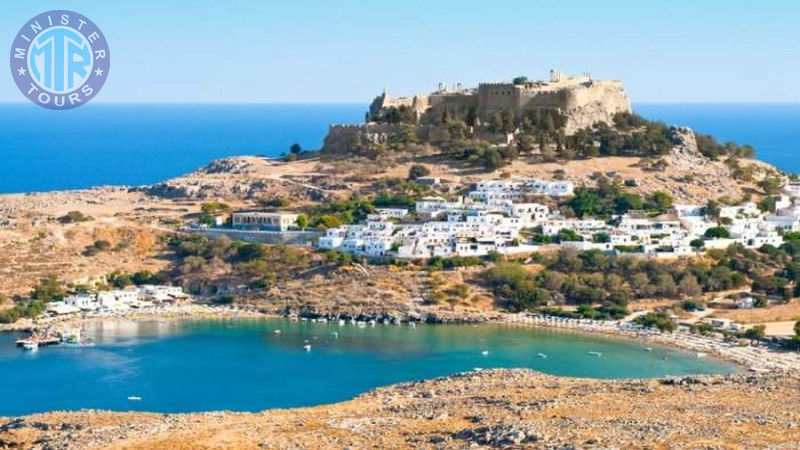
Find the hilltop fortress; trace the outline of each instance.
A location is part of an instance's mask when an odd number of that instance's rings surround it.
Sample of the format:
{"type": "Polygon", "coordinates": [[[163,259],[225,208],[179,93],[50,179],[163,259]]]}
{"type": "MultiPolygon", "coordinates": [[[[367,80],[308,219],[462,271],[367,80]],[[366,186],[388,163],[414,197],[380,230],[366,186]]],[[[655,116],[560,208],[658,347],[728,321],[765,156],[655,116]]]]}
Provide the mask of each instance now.
{"type": "Polygon", "coordinates": [[[523,78],[515,79],[516,82],[490,83],[480,83],[477,88],[465,89],[460,83],[450,88],[441,83],[437,92],[409,97],[391,97],[387,92],[377,97],[370,106],[370,118],[375,118],[390,108],[408,108],[418,121],[424,122],[441,115],[446,108],[454,116],[467,116],[472,112],[481,123],[487,123],[494,113],[509,113],[517,119],[524,117],[526,113],[544,109],[558,111],[566,117],[566,132],[570,134],[578,129],[588,127],[597,122],[610,122],[615,113],[630,111],[630,102],[619,80],[593,80],[589,74],[578,77],[570,77],[552,69],[549,81],[530,81],[523,78]]]}
{"type": "MultiPolygon", "coordinates": [[[[529,80],[524,77],[519,77],[510,82],[490,83],[480,83],[477,88],[464,88],[460,83],[451,87],[441,84],[435,92],[403,97],[394,97],[385,92],[374,99],[366,116],[366,124],[356,125],[331,125],[325,144],[326,149],[340,148],[346,143],[355,142],[378,143],[385,142],[401,124],[414,124],[424,131],[440,126],[448,117],[463,121],[475,132],[489,131],[495,135],[505,134],[512,131],[507,129],[503,134],[492,128],[492,123],[501,120],[517,125],[522,121],[548,114],[558,118],[560,127],[568,135],[599,122],[611,123],[615,114],[631,111],[630,102],[619,80],[595,80],[588,73],[578,77],[572,77],[551,69],[549,80],[529,80]]],[[[506,136],[494,136],[502,142],[506,136]]]]}

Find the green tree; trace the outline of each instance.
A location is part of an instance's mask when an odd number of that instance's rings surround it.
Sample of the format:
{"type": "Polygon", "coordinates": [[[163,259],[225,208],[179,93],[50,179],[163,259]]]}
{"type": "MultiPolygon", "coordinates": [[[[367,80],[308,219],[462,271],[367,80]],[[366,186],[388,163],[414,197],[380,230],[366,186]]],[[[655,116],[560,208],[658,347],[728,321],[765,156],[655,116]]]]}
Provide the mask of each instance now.
{"type": "Polygon", "coordinates": [[[426,165],[420,164],[414,164],[409,168],[408,179],[412,180],[416,180],[417,178],[424,177],[430,175],[430,171],[426,165]]]}
{"type": "Polygon", "coordinates": [[[614,202],[615,212],[619,214],[623,214],[631,210],[640,210],[643,206],[643,202],[640,195],[633,193],[621,193],[615,197],[614,202]]]}
{"type": "Polygon", "coordinates": [[[730,233],[727,228],[721,227],[714,227],[707,229],[704,235],[706,238],[713,239],[725,239],[730,238],[730,233]]]}
{"type": "Polygon", "coordinates": [[[30,295],[31,300],[38,300],[44,303],[61,300],[65,297],[66,293],[63,283],[59,281],[55,277],[51,276],[52,277],[46,277],[39,280],[39,284],[34,287],[30,295]]]}
{"type": "Polygon", "coordinates": [[[494,171],[501,168],[505,165],[502,156],[498,150],[494,148],[489,148],[485,153],[483,158],[484,162],[485,168],[490,171],[494,171]]]}
{"type": "Polygon", "coordinates": [[[301,214],[297,216],[296,222],[297,226],[302,230],[304,230],[308,227],[309,223],[309,218],[305,214],[301,214]]]}
{"type": "Polygon", "coordinates": [[[660,312],[655,313],[653,312],[649,312],[641,316],[635,318],[634,322],[646,328],[656,328],[663,332],[672,332],[676,330],[677,326],[669,317],[666,313],[660,312]]]}
{"type": "Polygon", "coordinates": [[[84,222],[93,220],[92,217],[85,215],[79,211],[70,211],[65,215],[58,219],[60,223],[66,224],[84,222]]]}
{"type": "Polygon", "coordinates": [[[488,128],[490,132],[497,133],[503,131],[503,118],[499,113],[495,112],[490,117],[488,123],[488,128]]]}
{"type": "Polygon", "coordinates": [[[572,229],[561,229],[556,236],[559,241],[584,241],[583,237],[574,230],[572,229]]]}
{"type": "Polygon", "coordinates": [[[744,332],[742,336],[745,338],[750,340],[751,342],[761,340],[765,338],[766,334],[765,325],[755,325],[744,332]]]}
{"type": "Polygon", "coordinates": [[[201,212],[204,214],[216,214],[220,212],[230,211],[231,207],[227,204],[215,201],[210,202],[201,203],[201,212]]]}
{"type": "Polygon", "coordinates": [[[763,190],[765,194],[769,195],[773,195],[779,192],[783,186],[783,182],[780,177],[774,176],[769,176],[758,182],[758,186],[763,190]]]}
{"type": "Polygon", "coordinates": [[[683,296],[688,297],[695,297],[702,294],[702,288],[694,275],[688,273],[683,275],[680,281],[678,286],[678,290],[683,296]]]}
{"type": "Polygon", "coordinates": [[[673,200],[672,196],[665,192],[661,191],[656,191],[648,197],[647,201],[645,206],[649,209],[662,213],[667,211],[673,204],[673,200]]]}
{"type": "Polygon", "coordinates": [[[703,213],[710,218],[716,220],[720,219],[721,206],[717,201],[712,199],[713,200],[709,200],[703,210],[703,213]]]}

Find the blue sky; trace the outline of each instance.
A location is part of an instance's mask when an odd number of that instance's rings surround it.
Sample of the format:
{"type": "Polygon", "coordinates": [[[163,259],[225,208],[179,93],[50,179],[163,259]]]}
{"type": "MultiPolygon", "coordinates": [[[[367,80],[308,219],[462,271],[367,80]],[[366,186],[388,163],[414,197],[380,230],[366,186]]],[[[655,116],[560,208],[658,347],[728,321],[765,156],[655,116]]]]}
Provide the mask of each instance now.
{"type": "MultiPolygon", "coordinates": [[[[393,94],[405,94],[433,90],[439,82],[473,84],[481,80],[498,81],[521,75],[542,79],[552,67],[576,74],[590,69],[597,78],[622,78],[634,102],[800,102],[800,3],[795,0],[545,1],[441,1],[405,0],[398,2],[342,0],[295,0],[291,1],[249,0],[4,0],[0,20],[0,40],[10,45],[18,29],[36,14],[53,9],[69,9],[84,14],[100,26],[109,41],[112,57],[110,78],[95,102],[367,102],[385,86],[393,94]]],[[[9,69],[4,69],[0,89],[0,101],[26,101],[13,84],[9,69]]]]}

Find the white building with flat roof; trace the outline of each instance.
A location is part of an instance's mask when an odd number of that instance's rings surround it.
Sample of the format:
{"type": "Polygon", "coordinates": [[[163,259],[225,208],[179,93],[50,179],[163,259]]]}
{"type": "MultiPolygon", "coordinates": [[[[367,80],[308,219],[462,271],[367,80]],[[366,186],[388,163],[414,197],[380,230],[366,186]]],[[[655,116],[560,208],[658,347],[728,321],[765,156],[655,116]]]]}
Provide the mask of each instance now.
{"type": "Polygon", "coordinates": [[[232,214],[232,225],[234,228],[255,230],[274,231],[287,231],[293,229],[297,229],[297,220],[300,214],[288,213],[252,212],[237,212],[232,214]]]}

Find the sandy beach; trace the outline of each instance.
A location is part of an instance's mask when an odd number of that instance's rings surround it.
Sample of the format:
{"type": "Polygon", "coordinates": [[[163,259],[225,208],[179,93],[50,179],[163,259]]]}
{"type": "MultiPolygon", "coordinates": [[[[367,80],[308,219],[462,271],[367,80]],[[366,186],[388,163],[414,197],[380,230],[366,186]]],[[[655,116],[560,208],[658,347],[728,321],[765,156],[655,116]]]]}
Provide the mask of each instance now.
{"type": "Polygon", "coordinates": [[[530,314],[509,314],[502,317],[503,322],[516,325],[539,326],[593,333],[599,333],[646,341],[696,352],[699,357],[711,356],[741,365],[752,370],[779,370],[796,371],[800,370],[800,353],[775,349],[762,344],[756,345],[741,345],[735,342],[728,342],[717,338],[680,332],[667,333],[641,327],[630,322],[614,321],[596,321],[588,319],[570,319],[530,314]]]}

